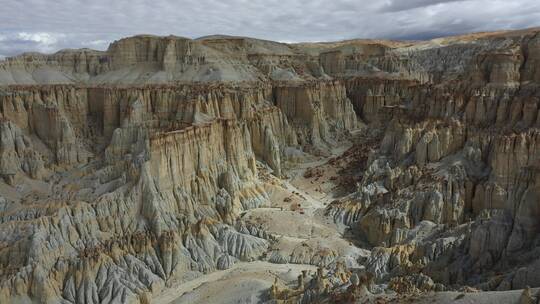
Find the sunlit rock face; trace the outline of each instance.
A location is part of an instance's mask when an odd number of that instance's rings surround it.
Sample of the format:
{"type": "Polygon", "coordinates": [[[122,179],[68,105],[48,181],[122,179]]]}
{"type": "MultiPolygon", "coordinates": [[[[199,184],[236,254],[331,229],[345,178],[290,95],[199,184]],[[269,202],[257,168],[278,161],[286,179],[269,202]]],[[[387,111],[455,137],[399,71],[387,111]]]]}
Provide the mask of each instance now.
{"type": "MultiPolygon", "coordinates": [[[[264,260],[276,263],[312,264],[330,269],[328,274],[317,273],[311,283],[303,282],[292,298],[302,302],[326,300],[347,282],[357,287],[368,281],[413,290],[443,290],[465,285],[487,290],[504,290],[540,286],[539,268],[540,233],[540,39],[536,30],[451,37],[424,42],[348,41],[329,44],[288,44],[238,37],[215,36],[195,40],[178,37],[136,36],[113,42],[107,51],[68,50],[49,55],[27,54],[0,61],[0,303],[145,303],[175,282],[183,282],[214,271],[228,269],[236,263],[264,260]],[[366,135],[352,147],[351,157],[359,157],[348,170],[358,176],[347,193],[334,194],[335,200],[320,211],[347,230],[342,239],[323,249],[313,238],[298,247],[286,247],[292,239],[280,239],[264,225],[254,225],[248,211],[274,205],[272,189],[309,160],[335,156],[335,151],[347,146],[359,131],[366,135]],[[359,267],[369,273],[369,280],[352,271],[359,267]],[[340,247],[349,242],[363,253],[340,247]]],[[[327,235],[327,230],[318,227],[309,231],[327,235]]],[[[297,219],[289,213],[276,219],[297,219]]]]}

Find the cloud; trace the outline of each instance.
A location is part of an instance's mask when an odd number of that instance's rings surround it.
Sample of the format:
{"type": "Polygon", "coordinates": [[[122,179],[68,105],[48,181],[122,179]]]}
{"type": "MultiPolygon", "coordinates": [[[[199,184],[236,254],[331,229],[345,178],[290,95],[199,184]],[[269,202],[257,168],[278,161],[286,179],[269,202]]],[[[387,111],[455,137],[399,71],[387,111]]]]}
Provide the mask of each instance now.
{"type": "Polygon", "coordinates": [[[110,41],[99,39],[101,40],[95,40],[82,42],[81,45],[85,47],[100,49],[100,50],[104,49],[108,46],[109,42],[110,41]]]}
{"type": "Polygon", "coordinates": [[[64,41],[66,35],[62,33],[31,32],[22,31],[24,32],[19,32],[0,34],[0,53],[10,56],[18,53],[30,51],[44,52],[45,53],[56,51],[60,47],[64,45],[68,41],[64,41]]]}
{"type": "Polygon", "coordinates": [[[45,33],[41,32],[35,33],[20,32],[17,36],[20,40],[24,41],[28,41],[35,42],[39,44],[48,45],[52,45],[57,43],[58,39],[53,35],[49,33],[45,33]]]}
{"type": "Polygon", "coordinates": [[[414,9],[419,8],[427,7],[439,4],[454,2],[468,1],[466,0],[409,0],[405,1],[401,0],[402,1],[396,0],[390,0],[384,5],[380,8],[380,12],[396,12],[414,9]]]}
{"type": "Polygon", "coordinates": [[[85,44],[92,45],[100,45],[105,44],[108,42],[104,40],[93,40],[95,41],[90,41],[85,44]]]}
{"type": "Polygon", "coordinates": [[[37,32],[33,33],[25,32],[20,32],[12,39],[17,43],[26,43],[33,46],[37,51],[42,52],[47,52],[54,51],[59,44],[60,46],[60,40],[65,38],[67,36],[62,33],[55,33],[37,32]]]}
{"type": "Polygon", "coordinates": [[[53,52],[63,48],[78,48],[85,47],[103,50],[114,40],[137,34],[175,35],[193,38],[215,34],[247,36],[279,41],[332,41],[344,39],[364,38],[427,39],[435,37],[468,32],[505,29],[515,29],[540,25],[540,2],[533,0],[385,0],[378,1],[366,0],[288,0],[285,5],[282,0],[155,0],[94,0],[90,2],[79,0],[20,0],[3,2],[0,14],[0,53],[8,56],[28,51],[53,52]]]}

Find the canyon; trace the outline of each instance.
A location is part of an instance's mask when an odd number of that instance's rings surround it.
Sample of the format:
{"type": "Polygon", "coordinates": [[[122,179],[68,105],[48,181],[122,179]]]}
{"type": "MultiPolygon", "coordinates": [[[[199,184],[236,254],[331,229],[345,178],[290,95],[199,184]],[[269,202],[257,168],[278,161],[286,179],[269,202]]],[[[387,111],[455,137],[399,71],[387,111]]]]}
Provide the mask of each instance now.
{"type": "Polygon", "coordinates": [[[481,33],[419,41],[359,40],[287,44],[250,38],[216,35],[195,39],[141,35],[114,41],[105,52],[87,49],[64,50],[51,54],[27,53],[0,60],[0,303],[378,303],[540,303],[540,28],[481,33]]]}

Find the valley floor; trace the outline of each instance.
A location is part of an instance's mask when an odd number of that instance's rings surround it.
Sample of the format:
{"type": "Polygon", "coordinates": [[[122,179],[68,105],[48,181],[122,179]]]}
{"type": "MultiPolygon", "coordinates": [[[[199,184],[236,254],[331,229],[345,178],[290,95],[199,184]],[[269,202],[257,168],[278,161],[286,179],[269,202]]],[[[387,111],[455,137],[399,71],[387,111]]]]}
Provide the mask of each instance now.
{"type": "MultiPolygon", "coordinates": [[[[270,196],[270,205],[249,210],[242,215],[243,219],[263,225],[266,232],[278,237],[270,250],[283,256],[289,256],[298,246],[308,246],[317,250],[339,250],[338,254],[349,257],[351,263],[364,252],[360,249],[356,248],[343,237],[343,227],[338,227],[330,217],[324,215],[325,208],[334,198],[334,191],[336,184],[331,177],[335,175],[337,168],[328,165],[328,161],[341,155],[353,145],[349,143],[333,150],[331,157],[322,157],[299,164],[295,164],[287,173],[287,177],[280,179],[263,170],[261,178],[266,181],[265,185],[270,196]],[[328,166],[319,177],[307,177],[306,170],[328,166]]],[[[177,283],[154,298],[152,302],[157,304],[176,303],[261,303],[269,300],[269,289],[275,281],[289,288],[296,288],[297,280],[303,269],[315,274],[317,267],[306,263],[290,263],[280,264],[267,261],[238,262],[226,270],[210,273],[184,283],[177,283]]],[[[272,260],[272,256],[268,256],[266,260],[272,260]]]]}

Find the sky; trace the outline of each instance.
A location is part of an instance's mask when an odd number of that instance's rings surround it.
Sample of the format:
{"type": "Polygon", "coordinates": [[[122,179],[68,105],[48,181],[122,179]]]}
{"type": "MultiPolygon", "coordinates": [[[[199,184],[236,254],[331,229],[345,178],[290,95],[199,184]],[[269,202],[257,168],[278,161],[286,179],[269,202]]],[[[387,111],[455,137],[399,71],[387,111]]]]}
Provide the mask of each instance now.
{"type": "Polygon", "coordinates": [[[112,41],[137,34],[175,35],[192,38],[215,34],[246,36],[285,42],[330,41],[358,38],[404,39],[419,40],[472,32],[523,28],[540,26],[540,0],[534,0],[227,0],[26,0],[0,0],[0,58],[30,51],[49,53],[65,48],[88,48],[105,50],[112,41]]]}

